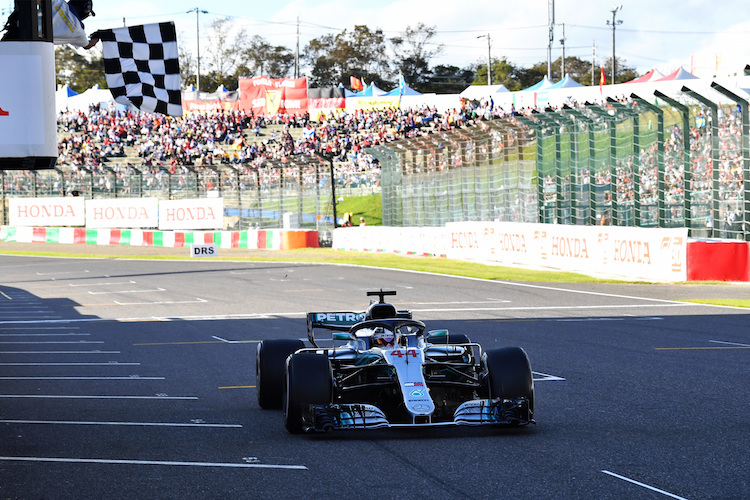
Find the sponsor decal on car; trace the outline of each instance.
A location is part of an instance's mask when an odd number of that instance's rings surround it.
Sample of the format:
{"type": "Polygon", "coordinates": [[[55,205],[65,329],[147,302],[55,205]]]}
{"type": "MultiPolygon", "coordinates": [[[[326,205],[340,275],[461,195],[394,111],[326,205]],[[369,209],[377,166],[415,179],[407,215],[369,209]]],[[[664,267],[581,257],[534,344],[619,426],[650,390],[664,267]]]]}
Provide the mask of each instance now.
{"type": "Polygon", "coordinates": [[[408,382],[403,385],[406,387],[412,387],[419,386],[423,386],[425,385],[421,382],[408,382]]]}

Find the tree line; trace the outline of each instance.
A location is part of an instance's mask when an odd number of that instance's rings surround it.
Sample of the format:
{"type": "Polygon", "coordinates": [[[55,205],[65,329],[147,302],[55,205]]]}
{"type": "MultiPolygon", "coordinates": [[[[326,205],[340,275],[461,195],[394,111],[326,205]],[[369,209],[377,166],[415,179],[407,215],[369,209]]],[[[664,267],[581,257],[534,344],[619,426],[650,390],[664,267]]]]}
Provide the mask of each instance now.
{"type": "MultiPolygon", "coordinates": [[[[207,34],[201,44],[201,91],[212,91],[222,84],[231,91],[237,88],[239,78],[263,75],[272,78],[294,77],[295,67],[305,68],[301,76],[307,76],[309,87],[349,86],[349,76],[354,76],[368,83],[375,82],[380,88],[389,89],[397,86],[401,74],[411,88],[424,93],[458,93],[471,84],[487,84],[487,59],[462,67],[446,64],[430,64],[443,51],[443,46],[435,42],[436,28],[420,23],[388,38],[382,30],[358,25],[335,34],[328,34],[312,39],[299,53],[299,67],[295,51],[287,47],[273,45],[259,35],[250,36],[230,18],[217,18],[212,21],[207,34]]],[[[96,48],[84,55],[67,45],[55,47],[58,85],[68,84],[73,90],[80,92],[97,84],[106,88],[101,50],[96,48]]],[[[536,83],[548,73],[546,60],[527,68],[516,65],[503,56],[492,60],[492,84],[503,84],[510,90],[520,90],[536,83]]],[[[599,85],[599,66],[592,67],[591,62],[575,57],[565,57],[564,69],[573,79],[585,85],[599,85]]],[[[196,86],[197,58],[183,43],[180,48],[180,63],[183,86],[196,86]]],[[[624,60],[616,58],[617,84],[634,78],[638,75],[624,60]]],[[[563,60],[559,57],[551,65],[552,79],[559,80],[563,60]]],[[[609,76],[612,63],[610,58],[601,65],[609,76]]]]}

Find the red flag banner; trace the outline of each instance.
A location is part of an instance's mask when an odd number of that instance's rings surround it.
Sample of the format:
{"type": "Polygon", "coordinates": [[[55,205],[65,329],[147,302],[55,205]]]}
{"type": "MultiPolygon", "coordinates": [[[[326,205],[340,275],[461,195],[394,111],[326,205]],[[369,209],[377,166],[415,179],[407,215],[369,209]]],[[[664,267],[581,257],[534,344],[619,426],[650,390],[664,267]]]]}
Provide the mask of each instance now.
{"type": "Polygon", "coordinates": [[[257,116],[271,116],[277,113],[293,115],[302,115],[308,111],[308,91],[306,78],[292,79],[272,79],[265,77],[257,77],[239,80],[240,96],[240,109],[253,112],[257,116]]]}
{"type": "Polygon", "coordinates": [[[364,90],[364,87],[362,81],[358,78],[351,76],[350,79],[350,87],[355,91],[360,91],[364,90]]]}
{"type": "Polygon", "coordinates": [[[603,67],[600,67],[600,80],[599,84],[600,88],[600,94],[602,91],[602,87],[606,84],[606,80],[605,71],[603,67]]]}

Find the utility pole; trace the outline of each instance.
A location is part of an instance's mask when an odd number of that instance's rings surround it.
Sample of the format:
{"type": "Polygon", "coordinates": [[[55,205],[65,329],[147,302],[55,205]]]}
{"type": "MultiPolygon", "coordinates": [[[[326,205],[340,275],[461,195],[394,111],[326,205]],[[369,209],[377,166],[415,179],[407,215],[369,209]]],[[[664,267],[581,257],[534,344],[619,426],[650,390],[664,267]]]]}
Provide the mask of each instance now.
{"type": "Polygon", "coordinates": [[[549,33],[547,53],[547,65],[548,67],[547,76],[550,81],[552,77],[551,73],[552,57],[552,48],[554,40],[554,25],[555,21],[554,10],[554,0],[548,0],[548,23],[549,33]]]}
{"type": "Polygon", "coordinates": [[[488,85],[492,85],[491,68],[492,63],[491,62],[491,38],[489,32],[488,34],[479,36],[476,38],[487,38],[488,44],[488,65],[487,69],[488,75],[487,79],[488,85]]]}
{"type": "Polygon", "coordinates": [[[612,15],[612,21],[607,20],[607,25],[612,25],[612,77],[611,84],[615,84],[616,74],[616,63],[615,40],[615,36],[616,26],[621,24],[624,22],[621,20],[616,20],[616,13],[622,9],[622,5],[614,7],[611,11],[612,15]]]}
{"type": "Polygon", "coordinates": [[[196,29],[197,51],[197,57],[196,80],[196,87],[198,94],[198,98],[200,98],[200,47],[199,22],[199,13],[209,14],[207,10],[201,10],[197,7],[186,12],[189,13],[196,12],[196,29]]]}
{"type": "Polygon", "coordinates": [[[299,50],[300,30],[300,26],[299,17],[297,17],[297,26],[296,41],[295,62],[294,77],[295,79],[299,78],[299,50]]]}
{"type": "Polygon", "coordinates": [[[592,46],[592,50],[591,71],[591,85],[593,86],[595,83],[595,70],[596,48],[596,43],[594,39],[592,46]]]}
{"type": "Polygon", "coordinates": [[[565,75],[565,25],[563,22],[562,27],[562,36],[560,40],[560,43],[562,47],[561,73],[561,79],[564,79],[565,75]]]}

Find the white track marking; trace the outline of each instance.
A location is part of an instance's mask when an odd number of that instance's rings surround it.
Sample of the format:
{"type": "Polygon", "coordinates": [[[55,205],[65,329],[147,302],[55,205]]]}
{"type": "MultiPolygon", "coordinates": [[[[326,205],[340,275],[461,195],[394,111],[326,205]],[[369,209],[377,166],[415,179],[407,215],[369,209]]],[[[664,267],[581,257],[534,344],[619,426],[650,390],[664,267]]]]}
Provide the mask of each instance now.
{"type": "Polygon", "coordinates": [[[120,351],[0,351],[0,354],[120,354],[120,351]]]}
{"type": "Polygon", "coordinates": [[[41,276],[63,275],[72,274],[84,273],[88,273],[91,271],[86,270],[82,270],[82,271],[59,272],[45,273],[37,272],[36,275],[41,276]]]}
{"type": "Polygon", "coordinates": [[[543,381],[565,381],[565,378],[560,377],[547,374],[539,372],[531,372],[535,375],[539,376],[539,378],[534,378],[533,380],[534,382],[543,381]]]}
{"type": "Polygon", "coordinates": [[[177,304],[202,303],[206,303],[209,301],[201,298],[196,298],[195,300],[175,301],[168,301],[146,302],[134,302],[128,303],[117,301],[112,302],[120,306],[141,305],[154,305],[177,304]]]}
{"type": "Polygon", "coordinates": [[[134,381],[159,380],[165,380],[165,377],[124,376],[113,376],[109,377],[105,376],[1,376],[0,380],[58,380],[81,381],[119,380],[134,381]]]}
{"type": "Polygon", "coordinates": [[[110,399],[114,400],[118,399],[129,400],[198,400],[198,397],[188,396],[143,396],[121,395],[29,395],[7,394],[0,394],[0,399],[106,399],[104,400],[110,399]]]}
{"type": "Polygon", "coordinates": [[[133,280],[129,280],[122,282],[113,282],[97,283],[77,284],[69,283],[68,286],[73,287],[79,287],[100,286],[110,286],[115,285],[134,284],[137,282],[133,280]]]}
{"type": "Polygon", "coordinates": [[[129,422],[107,421],[54,421],[32,420],[4,419],[0,419],[0,423],[13,424],[37,424],[60,425],[90,425],[94,426],[98,425],[107,426],[135,426],[158,427],[183,427],[206,428],[242,428],[242,424],[222,424],[200,423],[153,422],[129,422]]]}
{"type": "Polygon", "coordinates": [[[714,340],[710,340],[710,342],[715,343],[729,345],[743,347],[750,347],[750,344],[737,343],[714,340]]]}
{"type": "Polygon", "coordinates": [[[47,333],[43,334],[35,333],[17,333],[13,334],[0,334],[0,337],[49,337],[54,336],[58,337],[65,336],[69,337],[76,336],[90,336],[90,333],[47,333]]]}
{"type": "Polygon", "coordinates": [[[682,500],[687,500],[687,499],[657,488],[612,472],[606,470],[602,470],[601,472],[617,478],[631,483],[675,499],[682,500]]]}
{"type": "Polygon", "coordinates": [[[111,464],[122,465],[144,465],[167,466],[186,466],[209,467],[232,468],[254,468],[277,469],[300,470],[308,470],[306,466],[298,465],[274,465],[270,464],[246,463],[239,464],[231,463],[197,462],[165,461],[133,460],[98,459],[80,458],[56,458],[34,457],[4,457],[0,456],[0,460],[5,461],[48,462],[67,463],[111,464]]]}
{"type": "Polygon", "coordinates": [[[93,362],[89,363],[83,362],[59,363],[47,363],[39,362],[35,363],[0,363],[0,366],[114,366],[140,366],[140,363],[114,362],[93,362]]]}
{"type": "Polygon", "coordinates": [[[100,292],[88,291],[87,293],[91,295],[102,295],[132,293],[142,293],[159,292],[163,292],[167,290],[163,288],[159,287],[155,289],[132,290],[128,290],[106,291],[100,292]]]}
{"type": "Polygon", "coordinates": [[[85,341],[80,341],[0,341],[0,345],[6,345],[10,344],[15,345],[24,344],[22,345],[27,345],[31,344],[36,345],[45,344],[43,345],[52,344],[74,344],[78,345],[83,344],[104,344],[104,341],[85,341]]]}

